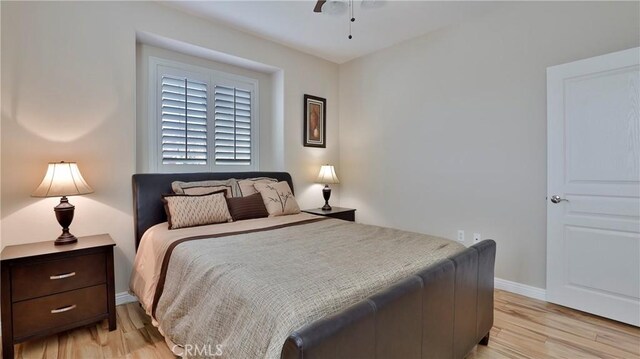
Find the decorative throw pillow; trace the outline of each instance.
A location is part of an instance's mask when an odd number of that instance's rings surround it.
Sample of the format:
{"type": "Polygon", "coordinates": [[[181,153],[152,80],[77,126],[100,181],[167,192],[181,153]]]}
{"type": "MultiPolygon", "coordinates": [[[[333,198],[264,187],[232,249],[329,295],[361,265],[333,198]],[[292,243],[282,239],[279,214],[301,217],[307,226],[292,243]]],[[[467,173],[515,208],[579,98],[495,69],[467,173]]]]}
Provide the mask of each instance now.
{"type": "Polygon", "coordinates": [[[163,195],[162,200],[165,205],[165,210],[167,214],[169,229],[174,229],[226,222],[232,221],[225,198],[225,190],[221,190],[210,194],[192,196],[181,194],[163,195]]]}
{"type": "Polygon", "coordinates": [[[212,193],[223,189],[227,190],[226,197],[240,196],[240,191],[237,180],[232,178],[233,179],[221,180],[210,180],[189,182],[177,181],[172,182],[172,190],[177,194],[199,195],[212,193]]]}
{"type": "Polygon", "coordinates": [[[255,183],[255,189],[261,194],[263,202],[270,216],[276,216],[294,214],[300,213],[300,209],[286,180],[281,182],[271,183],[255,183]]]}
{"type": "Polygon", "coordinates": [[[238,185],[240,194],[238,195],[244,197],[254,194],[258,193],[255,187],[255,183],[274,183],[279,181],[273,178],[263,177],[259,177],[257,178],[253,178],[238,180],[238,185]]]}
{"type": "Polygon", "coordinates": [[[265,206],[260,193],[256,193],[252,195],[244,197],[228,198],[226,199],[229,211],[234,221],[248,219],[268,217],[269,214],[265,206]]]}

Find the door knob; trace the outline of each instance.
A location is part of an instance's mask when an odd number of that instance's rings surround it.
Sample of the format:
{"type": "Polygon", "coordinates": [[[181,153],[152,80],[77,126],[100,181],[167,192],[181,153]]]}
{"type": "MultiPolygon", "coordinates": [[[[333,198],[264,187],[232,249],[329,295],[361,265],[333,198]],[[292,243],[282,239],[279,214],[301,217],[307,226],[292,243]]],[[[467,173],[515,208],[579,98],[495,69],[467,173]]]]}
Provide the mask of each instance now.
{"type": "Polygon", "coordinates": [[[552,195],[550,199],[552,203],[556,203],[555,204],[562,202],[560,201],[567,201],[568,203],[568,200],[560,197],[559,195],[552,195]]]}

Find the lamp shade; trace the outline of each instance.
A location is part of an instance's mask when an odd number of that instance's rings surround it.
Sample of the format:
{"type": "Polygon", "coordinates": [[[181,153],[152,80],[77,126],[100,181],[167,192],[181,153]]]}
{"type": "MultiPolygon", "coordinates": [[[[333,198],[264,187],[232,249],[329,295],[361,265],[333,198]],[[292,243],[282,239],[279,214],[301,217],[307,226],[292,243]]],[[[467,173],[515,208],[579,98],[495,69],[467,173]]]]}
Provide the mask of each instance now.
{"type": "Polygon", "coordinates": [[[77,163],[73,162],[61,162],[49,162],[47,171],[41,183],[34,191],[31,195],[34,197],[57,197],[77,195],[92,193],[93,189],[89,186],[83,178],[78,168],[77,163]]]}
{"type": "Polygon", "coordinates": [[[324,184],[335,184],[339,183],[339,180],[332,165],[322,165],[318,176],[316,182],[324,184]]]}

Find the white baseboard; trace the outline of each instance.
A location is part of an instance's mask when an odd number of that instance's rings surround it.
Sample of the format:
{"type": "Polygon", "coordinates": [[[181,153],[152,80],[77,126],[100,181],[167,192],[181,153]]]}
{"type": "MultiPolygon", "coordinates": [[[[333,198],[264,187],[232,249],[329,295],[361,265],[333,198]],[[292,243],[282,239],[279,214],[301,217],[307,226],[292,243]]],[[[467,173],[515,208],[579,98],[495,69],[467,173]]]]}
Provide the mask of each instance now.
{"type": "Polygon", "coordinates": [[[119,292],[121,293],[116,293],[115,302],[116,300],[116,305],[119,305],[138,301],[137,297],[127,292],[119,292]]]}
{"type": "Polygon", "coordinates": [[[546,290],[544,289],[506,280],[495,277],[494,280],[494,284],[495,288],[521,295],[535,299],[546,301],[546,290]]]}

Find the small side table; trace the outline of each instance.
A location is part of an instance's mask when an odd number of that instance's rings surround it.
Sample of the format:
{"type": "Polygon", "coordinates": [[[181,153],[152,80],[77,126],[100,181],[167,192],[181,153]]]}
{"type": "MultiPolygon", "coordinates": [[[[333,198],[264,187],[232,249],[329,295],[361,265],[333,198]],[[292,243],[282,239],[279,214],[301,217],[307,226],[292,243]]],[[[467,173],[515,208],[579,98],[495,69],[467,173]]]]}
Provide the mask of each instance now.
{"type": "Polygon", "coordinates": [[[2,347],[4,359],[14,359],[14,344],[28,340],[50,335],[103,320],[108,319],[110,331],[116,329],[113,249],[116,244],[108,234],[103,234],[78,238],[78,242],[74,244],[56,246],[52,241],[32,243],[5,247],[0,256],[1,282],[2,347]]]}
{"type": "Polygon", "coordinates": [[[321,216],[329,217],[348,221],[355,222],[355,213],[356,209],[337,207],[332,207],[332,209],[327,211],[320,208],[310,209],[306,209],[301,212],[303,212],[321,216]]]}

